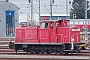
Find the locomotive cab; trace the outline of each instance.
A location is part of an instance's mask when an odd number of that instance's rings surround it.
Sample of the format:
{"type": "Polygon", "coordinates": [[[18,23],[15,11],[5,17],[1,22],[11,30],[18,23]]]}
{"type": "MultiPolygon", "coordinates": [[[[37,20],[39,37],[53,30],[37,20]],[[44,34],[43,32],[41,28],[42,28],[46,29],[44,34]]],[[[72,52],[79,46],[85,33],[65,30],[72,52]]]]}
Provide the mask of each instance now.
{"type": "Polygon", "coordinates": [[[70,25],[70,21],[68,20],[63,20],[65,19],[61,20],[54,20],[56,21],[52,20],[42,20],[41,22],[41,26],[39,27],[44,28],[52,27],[51,28],[54,26],[59,27],[69,27],[70,25]]]}
{"type": "Polygon", "coordinates": [[[60,20],[59,23],[60,21],[60,26],[65,27],[67,26],[68,28],[70,25],[70,21],[68,20],[60,20]]]}
{"type": "Polygon", "coordinates": [[[55,21],[51,20],[46,20],[42,21],[41,26],[43,25],[45,30],[47,28],[49,31],[50,37],[50,41],[48,42],[53,43],[60,43],[65,46],[64,49],[65,47],[64,51],[67,51],[78,50],[79,45],[80,41],[80,28],[79,28],[75,26],[70,26],[70,21],[68,20],[66,20],[62,19],[64,20],[59,20],[55,21]],[[46,26],[48,27],[45,27],[46,26]]]}

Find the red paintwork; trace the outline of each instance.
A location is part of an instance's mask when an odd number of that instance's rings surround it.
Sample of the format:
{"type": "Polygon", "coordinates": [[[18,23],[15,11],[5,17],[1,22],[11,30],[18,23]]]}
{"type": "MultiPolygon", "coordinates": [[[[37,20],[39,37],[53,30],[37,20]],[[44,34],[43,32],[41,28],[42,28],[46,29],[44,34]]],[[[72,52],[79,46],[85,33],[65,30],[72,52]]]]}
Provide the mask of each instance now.
{"type": "MultiPolygon", "coordinates": [[[[85,29],[85,24],[76,24],[78,25],[74,25],[80,28],[80,30],[81,32],[84,26],[85,29]]],[[[88,23],[87,28],[90,29],[90,24],[89,25],[88,23]]]]}
{"type": "Polygon", "coordinates": [[[74,38],[76,40],[74,42],[78,43],[79,41],[80,43],[80,31],[73,31],[71,30],[75,28],[70,27],[72,28],[68,27],[62,27],[64,28],[60,27],[59,26],[57,34],[58,42],[61,43],[71,43],[71,38],[74,38]],[[73,37],[73,35],[74,35],[74,36],[73,37]]]}
{"type": "Polygon", "coordinates": [[[80,42],[80,28],[75,26],[76,27],[72,27],[72,31],[73,29],[75,30],[71,33],[75,35],[71,36],[76,40],[73,42],[80,42]],[[78,31],[75,31],[76,30],[78,31]]]}
{"type": "Polygon", "coordinates": [[[37,36],[38,32],[37,31],[38,27],[25,27],[25,39],[29,39],[32,40],[33,38],[33,40],[37,39],[37,36]],[[33,34],[33,32],[34,32],[34,33],[33,34]]]}
{"type": "Polygon", "coordinates": [[[71,34],[71,29],[69,27],[65,27],[61,28],[62,27],[58,28],[57,37],[58,35],[58,41],[64,43],[70,43],[71,42],[70,39],[71,35],[70,32],[71,34]]]}
{"type": "Polygon", "coordinates": [[[64,27],[65,26],[70,26],[70,21],[68,20],[60,20],[60,26],[64,27]]]}
{"type": "Polygon", "coordinates": [[[39,36],[38,34],[40,41],[40,43],[45,43],[49,42],[49,33],[48,29],[39,29],[39,36]]]}
{"type": "Polygon", "coordinates": [[[21,28],[16,28],[16,37],[15,35],[16,39],[15,42],[23,42],[23,39],[25,39],[25,35],[24,37],[25,33],[25,29],[24,31],[25,27],[19,27],[21,28]]]}
{"type": "Polygon", "coordinates": [[[30,43],[71,43],[71,38],[74,38],[76,43],[80,43],[80,31],[74,31],[78,29],[80,28],[76,27],[70,27],[69,24],[65,24],[70,21],[68,20],[62,20],[58,21],[58,23],[63,23],[61,24],[58,26],[57,27],[57,22],[52,22],[53,23],[49,22],[48,23],[48,27],[47,28],[37,27],[32,27],[34,26],[30,27],[21,27],[16,29],[16,38],[15,42],[18,43],[18,42],[21,43],[19,42],[27,43],[25,42],[30,43]],[[50,27],[52,23],[53,27],[50,27]],[[73,28],[74,30],[73,32],[72,30],[73,28]]]}

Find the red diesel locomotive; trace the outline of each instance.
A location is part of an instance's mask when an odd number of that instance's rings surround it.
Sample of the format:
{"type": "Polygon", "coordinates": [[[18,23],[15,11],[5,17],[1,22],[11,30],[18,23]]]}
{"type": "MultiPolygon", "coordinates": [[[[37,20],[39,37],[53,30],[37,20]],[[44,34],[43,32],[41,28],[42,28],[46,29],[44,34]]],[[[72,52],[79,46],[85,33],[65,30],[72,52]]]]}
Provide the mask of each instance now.
{"type": "Polygon", "coordinates": [[[85,49],[85,45],[84,44],[86,43],[82,43],[80,40],[80,28],[76,26],[70,26],[70,21],[68,20],[45,20],[41,21],[41,22],[40,26],[28,26],[24,27],[26,26],[16,28],[16,30],[15,43],[11,44],[13,43],[11,41],[9,47],[12,48],[13,48],[17,51],[16,52],[19,50],[23,50],[24,51],[32,54],[33,53],[38,54],[42,54],[46,53],[49,54],[53,53],[57,54],[55,53],[61,53],[59,54],[64,53],[75,52],[79,52],[79,50],[85,49]]]}

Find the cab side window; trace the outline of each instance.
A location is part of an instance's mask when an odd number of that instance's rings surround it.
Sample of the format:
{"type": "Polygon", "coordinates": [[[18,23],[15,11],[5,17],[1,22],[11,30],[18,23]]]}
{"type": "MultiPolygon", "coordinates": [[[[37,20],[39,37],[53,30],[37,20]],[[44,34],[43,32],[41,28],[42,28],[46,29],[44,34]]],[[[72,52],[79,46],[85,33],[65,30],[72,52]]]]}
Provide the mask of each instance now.
{"type": "Polygon", "coordinates": [[[40,27],[43,28],[48,28],[48,23],[42,23],[40,27]]]}
{"type": "Polygon", "coordinates": [[[48,28],[48,23],[45,23],[45,28],[48,28]]]}
{"type": "Polygon", "coordinates": [[[50,23],[50,27],[53,28],[54,27],[53,23],[50,23]]]}
{"type": "Polygon", "coordinates": [[[59,21],[58,23],[57,21],[56,26],[59,27],[60,25],[59,21]]]}

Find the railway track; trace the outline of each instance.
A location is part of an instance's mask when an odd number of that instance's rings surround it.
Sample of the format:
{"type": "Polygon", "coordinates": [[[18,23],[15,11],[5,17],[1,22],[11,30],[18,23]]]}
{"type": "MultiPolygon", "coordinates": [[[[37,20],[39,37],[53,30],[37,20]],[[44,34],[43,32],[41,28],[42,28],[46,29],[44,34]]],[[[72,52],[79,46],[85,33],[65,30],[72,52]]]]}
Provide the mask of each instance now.
{"type": "Polygon", "coordinates": [[[0,59],[3,60],[11,59],[12,60],[16,59],[17,60],[28,60],[26,59],[31,60],[90,60],[90,57],[88,56],[50,56],[46,55],[48,56],[42,55],[44,56],[38,55],[33,55],[35,56],[31,55],[0,55],[0,59]]]}
{"type": "Polygon", "coordinates": [[[33,54],[35,53],[32,54],[25,52],[21,50],[19,50],[16,54],[15,50],[11,49],[0,49],[0,54],[3,55],[39,55],[43,56],[41,55],[46,56],[90,56],[90,51],[84,51],[80,53],[74,53],[62,54],[53,54],[55,53],[49,54],[33,54]]]}
{"type": "MultiPolygon", "coordinates": [[[[0,37],[0,54],[9,55],[48,55],[61,56],[69,56],[67,55],[72,56],[78,56],[76,55],[80,56],[78,55],[83,56],[90,56],[90,50],[86,51],[82,51],[81,53],[75,53],[63,54],[53,54],[55,53],[49,54],[28,54],[30,53],[26,54],[28,53],[21,51],[23,50],[19,50],[16,54],[15,50],[11,49],[9,49],[9,45],[8,47],[10,41],[13,41],[14,43],[14,37],[0,37]]],[[[89,49],[90,47],[90,41],[88,45],[89,45],[89,49]]]]}
{"type": "Polygon", "coordinates": [[[62,54],[53,54],[55,53],[49,54],[33,54],[35,53],[31,54],[26,52],[24,52],[21,50],[19,50],[16,54],[15,50],[9,49],[0,49],[0,54],[3,55],[42,55],[40,56],[44,55],[55,56],[90,56],[90,51],[88,52],[75,53],[62,54]]]}
{"type": "Polygon", "coordinates": [[[8,45],[10,41],[15,42],[15,37],[0,37],[0,48],[2,48],[8,46],[8,45]]]}

